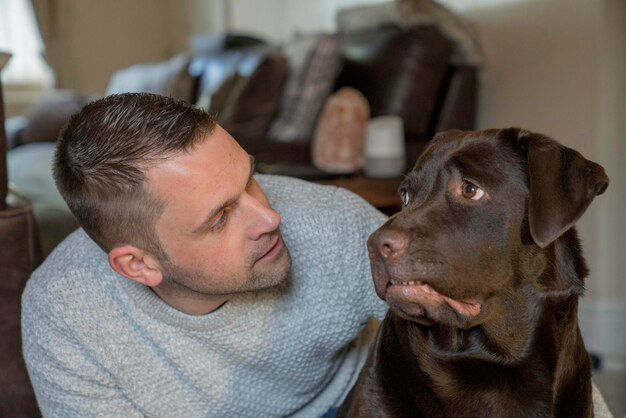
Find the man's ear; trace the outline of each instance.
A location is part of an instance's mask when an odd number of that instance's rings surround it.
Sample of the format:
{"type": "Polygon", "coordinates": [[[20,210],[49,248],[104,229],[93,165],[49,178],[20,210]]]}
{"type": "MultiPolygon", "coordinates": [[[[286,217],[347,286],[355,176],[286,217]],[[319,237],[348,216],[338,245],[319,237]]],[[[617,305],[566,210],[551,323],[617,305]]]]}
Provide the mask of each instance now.
{"type": "Polygon", "coordinates": [[[153,256],[143,250],[128,244],[124,244],[115,247],[109,251],[108,256],[109,263],[113,270],[129,279],[150,287],[158,286],[161,282],[163,277],[160,264],[153,256]]]}
{"type": "Polygon", "coordinates": [[[580,153],[544,136],[519,130],[518,145],[527,155],[530,193],[528,206],[530,230],[533,239],[538,246],[544,248],[573,226],[582,215],[596,196],[602,194],[608,186],[609,179],[602,166],[584,158],[580,153]]]}

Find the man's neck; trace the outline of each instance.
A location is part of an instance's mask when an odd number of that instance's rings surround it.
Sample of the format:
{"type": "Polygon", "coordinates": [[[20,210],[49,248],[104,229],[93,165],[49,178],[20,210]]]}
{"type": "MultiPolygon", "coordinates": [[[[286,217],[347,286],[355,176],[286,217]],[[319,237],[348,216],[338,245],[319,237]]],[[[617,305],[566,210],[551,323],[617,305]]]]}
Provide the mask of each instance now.
{"type": "Polygon", "coordinates": [[[195,294],[191,296],[187,293],[173,291],[173,292],[164,289],[160,286],[150,288],[154,291],[154,293],[170,306],[186,314],[195,316],[204,315],[214,312],[224,305],[230,299],[231,295],[205,295],[195,294]]]}

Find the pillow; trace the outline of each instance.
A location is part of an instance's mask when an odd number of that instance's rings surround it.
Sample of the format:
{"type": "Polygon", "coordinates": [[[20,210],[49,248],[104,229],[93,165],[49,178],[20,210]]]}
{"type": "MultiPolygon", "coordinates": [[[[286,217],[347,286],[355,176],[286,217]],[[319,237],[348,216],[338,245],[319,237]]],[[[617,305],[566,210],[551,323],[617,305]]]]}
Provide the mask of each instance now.
{"type": "Polygon", "coordinates": [[[195,103],[197,107],[210,110],[212,106],[212,102],[214,95],[219,94],[223,96],[225,94],[224,89],[228,91],[228,80],[237,72],[237,64],[242,55],[242,51],[225,51],[192,59],[190,66],[190,72],[192,76],[197,77],[198,81],[198,97],[195,103]]]}
{"type": "Polygon", "coordinates": [[[225,129],[235,138],[244,142],[248,140],[259,140],[264,138],[277,111],[281,93],[287,73],[287,61],[280,52],[264,52],[254,55],[248,55],[238,63],[236,75],[231,76],[230,83],[225,83],[230,88],[224,99],[213,105],[219,107],[218,122],[225,129]]]}
{"type": "Polygon", "coordinates": [[[316,121],[326,98],[332,92],[341,64],[341,60],[339,52],[339,38],[336,34],[320,35],[306,56],[305,63],[299,71],[292,72],[289,76],[289,80],[281,98],[278,116],[271,125],[268,136],[272,140],[280,142],[306,142],[311,140],[316,121]]]}
{"type": "Polygon", "coordinates": [[[193,92],[194,80],[188,72],[188,68],[190,59],[182,53],[167,61],[158,63],[134,65],[117,71],[112,75],[106,90],[107,95],[112,94],[132,92],[143,92],[159,94],[169,96],[178,99],[189,101],[193,101],[193,92]]]}
{"type": "Polygon", "coordinates": [[[68,90],[53,90],[45,95],[36,103],[30,108],[26,116],[27,120],[25,125],[19,136],[19,144],[25,144],[39,142],[54,142],[63,126],[67,123],[72,115],[80,110],[86,103],[90,101],[91,97],[80,95],[68,90]]]}
{"type": "Polygon", "coordinates": [[[288,77],[286,89],[291,84],[297,83],[297,77],[292,76],[292,74],[297,75],[304,70],[308,55],[312,49],[325,35],[321,33],[305,34],[296,31],[292,39],[282,47],[282,51],[288,61],[290,76],[288,77]]]}
{"type": "Polygon", "coordinates": [[[217,90],[212,92],[209,102],[203,105],[204,108],[208,108],[210,113],[216,116],[219,122],[227,121],[231,119],[234,112],[234,106],[236,101],[241,95],[244,88],[249,81],[249,78],[242,76],[235,72],[228,77],[217,90]]]}
{"type": "Polygon", "coordinates": [[[384,26],[374,29],[346,34],[342,38],[343,66],[338,79],[337,87],[351,86],[361,91],[368,100],[372,117],[384,115],[396,115],[403,118],[405,131],[407,138],[428,136],[432,118],[437,109],[448,72],[451,49],[449,42],[433,27],[422,27],[406,30],[391,26],[384,26]]]}
{"type": "Polygon", "coordinates": [[[287,71],[287,61],[281,53],[269,47],[254,47],[227,51],[194,59],[192,63],[192,73],[199,75],[200,94],[196,106],[206,109],[217,117],[217,122],[242,144],[254,140],[263,139],[277,110],[282,88],[287,71]]]}
{"type": "Polygon", "coordinates": [[[371,83],[366,96],[370,103],[372,116],[395,115],[402,117],[405,124],[404,128],[407,138],[428,136],[431,122],[439,104],[448,74],[450,56],[452,49],[449,43],[437,30],[427,27],[421,27],[406,31],[380,51],[376,64],[369,75],[377,83],[371,83]]]}

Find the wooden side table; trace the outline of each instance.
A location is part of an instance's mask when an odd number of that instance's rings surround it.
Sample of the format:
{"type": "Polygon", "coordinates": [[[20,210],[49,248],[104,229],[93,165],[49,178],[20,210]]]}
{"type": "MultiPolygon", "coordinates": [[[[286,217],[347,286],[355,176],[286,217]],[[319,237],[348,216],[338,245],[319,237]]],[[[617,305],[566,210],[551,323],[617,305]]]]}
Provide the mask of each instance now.
{"type": "Polygon", "coordinates": [[[321,180],[317,180],[316,183],[336,186],[345,188],[355,193],[387,215],[391,215],[397,212],[401,209],[401,201],[398,193],[398,189],[404,177],[385,179],[379,179],[369,178],[361,174],[350,177],[341,177],[321,180]]]}

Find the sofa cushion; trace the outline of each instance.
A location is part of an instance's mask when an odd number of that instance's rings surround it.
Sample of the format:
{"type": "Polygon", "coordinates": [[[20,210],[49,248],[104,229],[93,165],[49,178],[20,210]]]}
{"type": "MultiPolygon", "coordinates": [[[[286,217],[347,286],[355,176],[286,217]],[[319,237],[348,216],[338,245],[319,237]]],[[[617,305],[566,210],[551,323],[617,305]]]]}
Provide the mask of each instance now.
{"type": "Polygon", "coordinates": [[[340,69],[341,61],[339,53],[339,37],[335,34],[327,34],[320,37],[306,56],[305,62],[300,71],[290,74],[290,80],[282,96],[278,115],[272,124],[268,135],[271,140],[282,142],[305,142],[311,140],[317,119],[325,100],[332,91],[340,69]]]}
{"type": "Polygon", "coordinates": [[[23,130],[28,124],[28,118],[24,115],[19,115],[6,118],[4,122],[4,126],[7,139],[7,150],[11,149],[21,144],[20,137],[23,130]]]}

